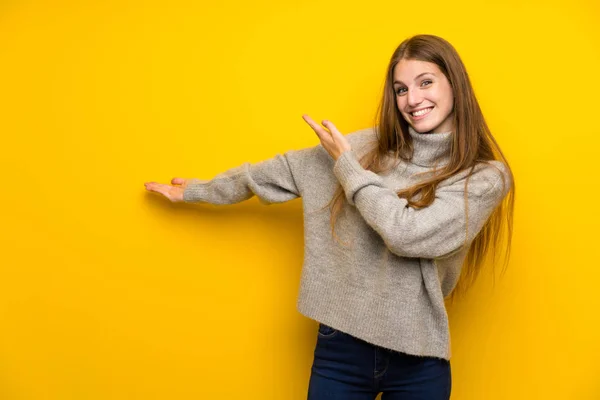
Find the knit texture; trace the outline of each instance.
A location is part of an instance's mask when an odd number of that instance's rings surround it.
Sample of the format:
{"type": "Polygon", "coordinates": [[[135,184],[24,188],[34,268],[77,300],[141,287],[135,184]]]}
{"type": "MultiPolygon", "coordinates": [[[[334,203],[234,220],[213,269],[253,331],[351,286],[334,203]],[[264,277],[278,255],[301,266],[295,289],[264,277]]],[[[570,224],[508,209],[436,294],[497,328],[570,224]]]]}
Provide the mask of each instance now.
{"type": "MultiPolygon", "coordinates": [[[[218,205],[239,203],[256,195],[262,204],[279,203],[302,197],[305,247],[297,305],[298,311],[308,317],[378,346],[409,354],[451,359],[448,318],[443,299],[454,290],[468,248],[463,248],[467,221],[465,213],[465,180],[469,171],[462,171],[438,184],[434,201],[430,206],[418,209],[409,206],[406,199],[398,198],[396,192],[421,180],[428,175],[414,176],[449,163],[453,133],[420,134],[408,126],[415,150],[411,162],[399,161],[391,171],[379,175],[364,169],[359,162],[360,156],[377,144],[376,133],[371,127],[345,135],[353,149],[334,160],[321,145],[299,150],[291,150],[255,164],[246,163],[221,173],[206,183],[193,178],[184,191],[184,202],[200,202],[218,205]],[[340,244],[331,236],[329,202],[340,184],[343,188],[346,201],[335,227],[340,244]]],[[[491,165],[479,163],[468,181],[468,232],[467,243],[471,243],[495,208],[507,194],[510,187],[508,169],[499,161],[491,161],[491,165]]]]}

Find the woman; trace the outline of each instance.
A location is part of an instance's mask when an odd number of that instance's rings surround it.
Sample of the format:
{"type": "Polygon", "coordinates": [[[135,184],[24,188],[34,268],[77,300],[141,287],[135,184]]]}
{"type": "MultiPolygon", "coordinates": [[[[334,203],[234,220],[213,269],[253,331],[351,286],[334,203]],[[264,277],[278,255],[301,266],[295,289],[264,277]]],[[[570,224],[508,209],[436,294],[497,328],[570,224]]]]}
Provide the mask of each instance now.
{"type": "Polygon", "coordinates": [[[450,345],[448,319],[444,301],[467,289],[477,276],[483,257],[500,245],[500,227],[508,226],[508,251],[510,247],[514,201],[514,179],[508,164],[485,122],[463,63],[450,43],[434,35],[417,35],[403,41],[392,55],[388,68],[383,95],[374,127],[342,135],[330,121],[322,121],[325,129],[307,116],[302,116],[320,138],[320,145],[305,149],[290,151],[255,164],[246,163],[207,180],[174,178],[171,185],[146,182],[146,189],[160,193],[173,201],[232,204],[257,196],[263,204],[278,203],[302,197],[306,246],[298,299],[298,311],[320,323],[309,385],[309,399],[374,399],[380,391],[384,400],[409,399],[449,399],[451,390],[450,345]]]}

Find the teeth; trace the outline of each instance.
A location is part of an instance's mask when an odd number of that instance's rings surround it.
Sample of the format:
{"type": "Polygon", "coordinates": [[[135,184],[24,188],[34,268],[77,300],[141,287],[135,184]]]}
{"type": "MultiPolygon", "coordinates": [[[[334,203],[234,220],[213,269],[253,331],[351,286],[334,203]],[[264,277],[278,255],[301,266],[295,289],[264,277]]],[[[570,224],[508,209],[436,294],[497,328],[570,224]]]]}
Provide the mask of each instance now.
{"type": "Polygon", "coordinates": [[[412,113],[413,116],[420,116],[425,114],[429,112],[433,107],[431,107],[429,108],[412,113]]]}

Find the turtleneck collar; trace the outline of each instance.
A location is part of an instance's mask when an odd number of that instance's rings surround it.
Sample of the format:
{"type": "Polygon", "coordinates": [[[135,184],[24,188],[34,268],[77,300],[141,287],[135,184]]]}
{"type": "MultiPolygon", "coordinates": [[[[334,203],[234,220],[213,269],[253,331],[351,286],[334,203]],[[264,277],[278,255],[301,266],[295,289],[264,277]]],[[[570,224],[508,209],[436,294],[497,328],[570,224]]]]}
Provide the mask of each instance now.
{"type": "Polygon", "coordinates": [[[452,141],[452,131],[441,133],[418,133],[412,126],[408,125],[408,130],[413,141],[414,153],[411,162],[417,165],[429,167],[433,167],[437,160],[437,166],[445,166],[450,160],[450,152],[452,141]]]}

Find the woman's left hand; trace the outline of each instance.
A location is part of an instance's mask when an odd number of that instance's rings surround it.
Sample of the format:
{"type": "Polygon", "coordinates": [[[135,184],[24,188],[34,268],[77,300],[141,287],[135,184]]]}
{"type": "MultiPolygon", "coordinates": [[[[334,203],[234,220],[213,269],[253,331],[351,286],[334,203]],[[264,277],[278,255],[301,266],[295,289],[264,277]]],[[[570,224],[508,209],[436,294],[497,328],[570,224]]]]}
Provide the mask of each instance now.
{"type": "Polygon", "coordinates": [[[330,131],[328,131],[312,120],[307,114],[302,116],[305,121],[311,126],[318,136],[322,145],[336,162],[343,152],[351,150],[351,146],[345,136],[340,133],[333,123],[327,120],[322,121],[322,124],[330,131]]]}

